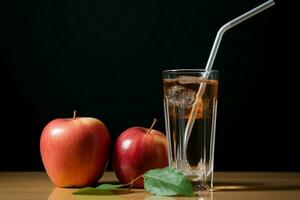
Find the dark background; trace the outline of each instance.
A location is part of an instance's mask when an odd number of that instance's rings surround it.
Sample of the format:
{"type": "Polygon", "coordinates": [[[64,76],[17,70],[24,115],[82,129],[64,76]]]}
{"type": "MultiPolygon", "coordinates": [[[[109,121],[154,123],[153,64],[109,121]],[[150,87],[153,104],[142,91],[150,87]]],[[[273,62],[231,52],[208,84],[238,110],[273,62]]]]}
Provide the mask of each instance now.
{"type": "MultiPolygon", "coordinates": [[[[91,116],[101,119],[109,128],[113,141],[125,129],[136,125],[148,127],[155,116],[158,120],[156,129],[164,131],[161,71],[170,68],[204,68],[217,31],[221,25],[265,1],[255,0],[200,1],[196,0],[88,0],[32,0],[0,1],[0,26],[1,105],[0,170],[43,170],[39,152],[39,140],[42,129],[52,119],[72,116],[73,109],[77,109],[80,116],[91,116]]],[[[300,171],[297,134],[297,118],[290,113],[296,113],[296,82],[289,69],[296,67],[290,59],[298,54],[290,51],[296,41],[293,32],[294,26],[286,22],[283,16],[284,5],[277,1],[277,5],[226,32],[223,39],[213,67],[220,71],[219,104],[216,139],[215,170],[286,171],[300,171]]]]}

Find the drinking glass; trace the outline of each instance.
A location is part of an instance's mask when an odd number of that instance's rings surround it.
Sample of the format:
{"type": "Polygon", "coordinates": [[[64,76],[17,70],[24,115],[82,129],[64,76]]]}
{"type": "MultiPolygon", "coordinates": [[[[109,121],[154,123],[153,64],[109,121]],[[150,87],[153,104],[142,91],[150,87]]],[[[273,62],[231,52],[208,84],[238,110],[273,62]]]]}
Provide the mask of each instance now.
{"type": "Polygon", "coordinates": [[[162,72],[164,93],[164,109],[166,132],[168,143],[168,152],[169,166],[175,167],[191,180],[195,191],[208,189],[213,187],[214,150],[218,95],[218,71],[214,70],[194,69],[175,69],[173,70],[166,70],[162,72]]]}

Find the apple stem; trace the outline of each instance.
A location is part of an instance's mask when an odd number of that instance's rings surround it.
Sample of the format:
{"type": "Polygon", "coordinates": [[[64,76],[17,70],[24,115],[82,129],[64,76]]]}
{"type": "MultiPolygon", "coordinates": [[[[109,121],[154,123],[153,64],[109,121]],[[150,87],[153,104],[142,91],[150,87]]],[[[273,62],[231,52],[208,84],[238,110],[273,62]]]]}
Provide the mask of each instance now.
{"type": "Polygon", "coordinates": [[[123,185],[125,186],[129,186],[129,192],[131,190],[134,184],[138,179],[143,178],[144,178],[144,175],[143,174],[139,176],[134,179],[127,184],[123,185]]]}
{"type": "Polygon", "coordinates": [[[151,126],[146,134],[149,134],[150,133],[157,122],[157,119],[155,117],[151,126]]]}
{"type": "Polygon", "coordinates": [[[75,109],[73,112],[73,119],[75,119],[77,114],[77,111],[75,109]]]}

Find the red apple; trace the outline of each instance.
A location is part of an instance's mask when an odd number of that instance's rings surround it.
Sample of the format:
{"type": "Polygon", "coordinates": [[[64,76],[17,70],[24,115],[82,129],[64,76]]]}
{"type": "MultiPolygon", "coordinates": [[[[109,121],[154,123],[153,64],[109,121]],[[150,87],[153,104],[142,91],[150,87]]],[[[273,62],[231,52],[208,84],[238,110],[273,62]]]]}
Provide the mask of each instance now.
{"type": "Polygon", "coordinates": [[[43,163],[49,177],[55,186],[60,187],[81,187],[88,186],[97,182],[103,174],[106,168],[109,153],[110,139],[109,131],[103,122],[95,118],[87,117],[75,117],[76,113],[74,111],[74,117],[70,118],[56,119],[49,122],[43,130],[40,140],[40,150],[43,163]]]}
{"type": "MultiPolygon", "coordinates": [[[[168,166],[167,141],[166,136],[162,133],[156,130],[152,129],[156,121],[155,119],[150,129],[141,127],[133,127],[126,130],[117,138],[114,148],[113,157],[113,168],[117,176],[121,183],[128,183],[139,176],[143,174],[150,169],[161,168],[168,166]]],[[[137,188],[143,188],[143,180],[142,178],[135,181],[134,186],[137,188]]]]}

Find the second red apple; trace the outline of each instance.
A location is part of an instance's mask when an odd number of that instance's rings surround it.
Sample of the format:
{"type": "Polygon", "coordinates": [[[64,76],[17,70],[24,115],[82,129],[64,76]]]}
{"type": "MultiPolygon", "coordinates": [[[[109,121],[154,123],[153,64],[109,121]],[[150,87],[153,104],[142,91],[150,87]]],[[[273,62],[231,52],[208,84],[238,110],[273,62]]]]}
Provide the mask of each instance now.
{"type": "MultiPolygon", "coordinates": [[[[114,148],[113,157],[113,167],[116,174],[121,183],[128,183],[142,174],[151,169],[168,167],[167,139],[164,134],[156,130],[152,129],[156,121],[155,119],[150,129],[141,127],[133,127],[126,130],[117,138],[114,148]]],[[[143,188],[143,180],[142,178],[135,181],[134,186],[137,188],[143,188]]]]}

